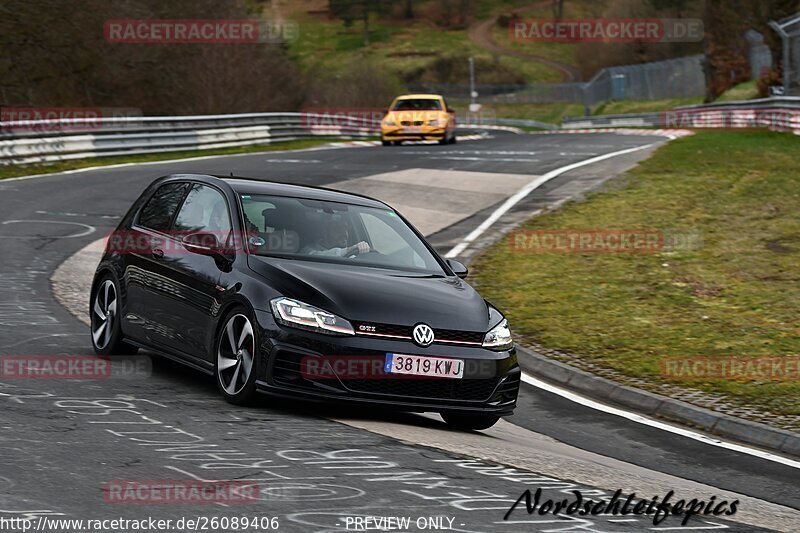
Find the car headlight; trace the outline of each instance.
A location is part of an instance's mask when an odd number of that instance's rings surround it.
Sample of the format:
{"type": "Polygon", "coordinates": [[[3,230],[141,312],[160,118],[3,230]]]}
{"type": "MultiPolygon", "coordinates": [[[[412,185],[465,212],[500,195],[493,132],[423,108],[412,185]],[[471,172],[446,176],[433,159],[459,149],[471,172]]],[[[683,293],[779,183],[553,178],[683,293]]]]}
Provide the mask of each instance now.
{"type": "Polygon", "coordinates": [[[279,297],[270,301],[275,319],[282,324],[332,335],[354,335],[354,329],[348,321],[338,316],[311,305],[284,297],[279,297]]]}
{"type": "Polygon", "coordinates": [[[489,349],[499,351],[505,350],[511,348],[513,345],[513,339],[508,325],[507,320],[503,319],[502,321],[485,335],[482,346],[489,349]]]}
{"type": "Polygon", "coordinates": [[[390,119],[386,119],[384,122],[384,125],[389,126],[396,126],[396,122],[395,121],[390,119]]]}
{"type": "Polygon", "coordinates": [[[437,126],[442,125],[442,121],[438,119],[433,119],[429,121],[429,125],[433,126],[437,126]]]}

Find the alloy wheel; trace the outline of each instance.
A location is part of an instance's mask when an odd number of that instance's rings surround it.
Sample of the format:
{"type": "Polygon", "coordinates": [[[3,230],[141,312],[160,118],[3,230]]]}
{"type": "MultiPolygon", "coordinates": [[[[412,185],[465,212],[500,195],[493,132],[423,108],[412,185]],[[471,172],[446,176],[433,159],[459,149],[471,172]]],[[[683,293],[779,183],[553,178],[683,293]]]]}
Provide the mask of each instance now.
{"type": "Polygon", "coordinates": [[[108,346],[111,340],[115,323],[117,311],[117,298],[116,289],[112,280],[106,279],[96,292],[94,300],[92,316],[92,336],[94,343],[97,348],[102,350],[108,346]]]}
{"type": "Polygon", "coordinates": [[[227,394],[232,396],[238,394],[246,386],[253,368],[255,349],[255,341],[252,326],[249,319],[244,314],[235,314],[228,319],[220,337],[217,356],[217,371],[220,384],[227,394]]]}

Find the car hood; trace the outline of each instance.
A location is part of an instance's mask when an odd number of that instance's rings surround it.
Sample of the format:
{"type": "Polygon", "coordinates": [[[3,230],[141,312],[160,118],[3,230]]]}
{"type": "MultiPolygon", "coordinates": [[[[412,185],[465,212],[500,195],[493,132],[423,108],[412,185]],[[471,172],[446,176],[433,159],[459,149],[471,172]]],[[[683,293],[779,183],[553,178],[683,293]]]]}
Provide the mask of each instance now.
{"type": "Polygon", "coordinates": [[[419,110],[415,111],[411,110],[405,110],[403,111],[389,111],[385,118],[392,120],[398,124],[405,122],[422,122],[425,124],[432,120],[447,120],[447,114],[445,111],[437,110],[419,110]]]}
{"type": "Polygon", "coordinates": [[[423,322],[434,328],[470,331],[487,331],[489,326],[490,314],[488,303],[468,284],[457,277],[432,277],[427,275],[377,268],[310,261],[249,256],[250,267],[283,295],[314,305],[350,320],[409,326],[423,322]]]}

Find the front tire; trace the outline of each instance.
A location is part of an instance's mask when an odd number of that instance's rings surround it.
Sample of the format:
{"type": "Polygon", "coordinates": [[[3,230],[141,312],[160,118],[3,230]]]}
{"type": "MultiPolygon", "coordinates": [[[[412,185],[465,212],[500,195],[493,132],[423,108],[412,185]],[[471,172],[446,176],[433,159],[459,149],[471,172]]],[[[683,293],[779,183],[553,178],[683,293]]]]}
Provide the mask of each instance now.
{"type": "Polygon", "coordinates": [[[476,431],[488,429],[498,422],[501,417],[493,415],[473,414],[449,413],[442,413],[442,417],[447,424],[452,428],[464,431],[476,431]]]}
{"type": "Polygon", "coordinates": [[[132,355],[137,352],[138,348],[125,342],[122,337],[120,321],[121,305],[119,298],[120,290],[115,278],[110,274],[105,274],[97,284],[90,298],[90,321],[92,344],[95,354],[104,356],[115,355],[132,355]]]}
{"type": "Polygon", "coordinates": [[[219,332],[216,344],[215,374],[218,387],[227,402],[237,405],[245,405],[253,403],[257,393],[255,384],[258,364],[258,344],[255,330],[253,326],[254,321],[244,309],[235,309],[227,315],[219,332]]]}

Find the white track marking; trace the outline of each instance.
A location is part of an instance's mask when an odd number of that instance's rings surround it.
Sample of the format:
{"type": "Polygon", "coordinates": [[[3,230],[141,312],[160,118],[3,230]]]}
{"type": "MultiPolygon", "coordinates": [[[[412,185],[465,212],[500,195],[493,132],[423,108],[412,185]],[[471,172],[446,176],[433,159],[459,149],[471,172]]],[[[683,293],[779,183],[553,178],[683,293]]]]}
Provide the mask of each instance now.
{"type": "Polygon", "coordinates": [[[659,143],[649,144],[605,154],[558,168],[538,177],[529,183],[514,195],[509,198],[499,207],[483,222],[457,245],[445,254],[446,259],[456,257],[460,254],[476,239],[481,235],[514,206],[536,189],[552,179],[571,170],[615,157],[643,150],[654,146],[659,143]]]}
{"type": "Polygon", "coordinates": [[[441,159],[461,161],[475,161],[498,162],[539,162],[539,159],[521,158],[492,158],[482,157],[460,156],[452,156],[445,155],[441,156],[437,156],[436,159],[441,159]]]}
{"type": "MultiPolygon", "coordinates": [[[[335,142],[315,147],[287,150],[268,150],[257,152],[252,152],[233,154],[222,154],[163,160],[123,163],[108,165],[100,165],[44,174],[36,174],[18,177],[0,179],[0,183],[26,180],[45,177],[73,174],[99,170],[122,168],[136,166],[142,166],[188,162],[226,158],[275,154],[280,154],[327,150],[353,147],[353,145],[343,146],[338,146],[346,142],[335,142]]],[[[141,154],[130,154],[134,156],[141,154]]]]}
{"type": "MultiPolygon", "coordinates": [[[[60,239],[84,237],[93,233],[97,230],[95,227],[90,225],[76,222],[68,221],[42,220],[8,220],[1,223],[3,225],[19,223],[32,223],[55,224],[64,224],[80,226],[87,229],[74,234],[61,236],[54,236],[50,237],[46,236],[44,238],[60,239]]],[[[0,238],[11,239],[28,239],[35,238],[32,236],[4,236],[0,235],[0,238]]]]}
{"type": "Polygon", "coordinates": [[[722,440],[684,428],[665,423],[633,412],[601,403],[560,387],[542,381],[524,372],[521,377],[523,382],[587,407],[627,419],[631,421],[692,439],[710,445],[734,451],[800,469],[800,462],[789,458],[746,446],[722,440]]]}
{"type": "Polygon", "coordinates": [[[287,164],[291,163],[300,164],[318,164],[323,161],[316,159],[310,159],[306,160],[300,159],[287,159],[274,158],[264,160],[269,163],[287,163],[287,164]]]}
{"type": "MultiPolygon", "coordinates": [[[[316,147],[286,150],[270,150],[258,152],[250,152],[234,154],[223,154],[164,160],[124,163],[108,165],[100,165],[57,172],[31,175],[0,179],[2,183],[47,177],[80,173],[92,171],[139,166],[166,164],[207,160],[225,158],[266,155],[272,153],[292,153],[316,151],[358,147],[371,147],[379,145],[381,141],[342,141],[331,143],[316,147]]],[[[490,137],[482,135],[457,136],[458,140],[482,140],[490,137]]],[[[144,154],[130,154],[134,156],[144,154]]]]}

